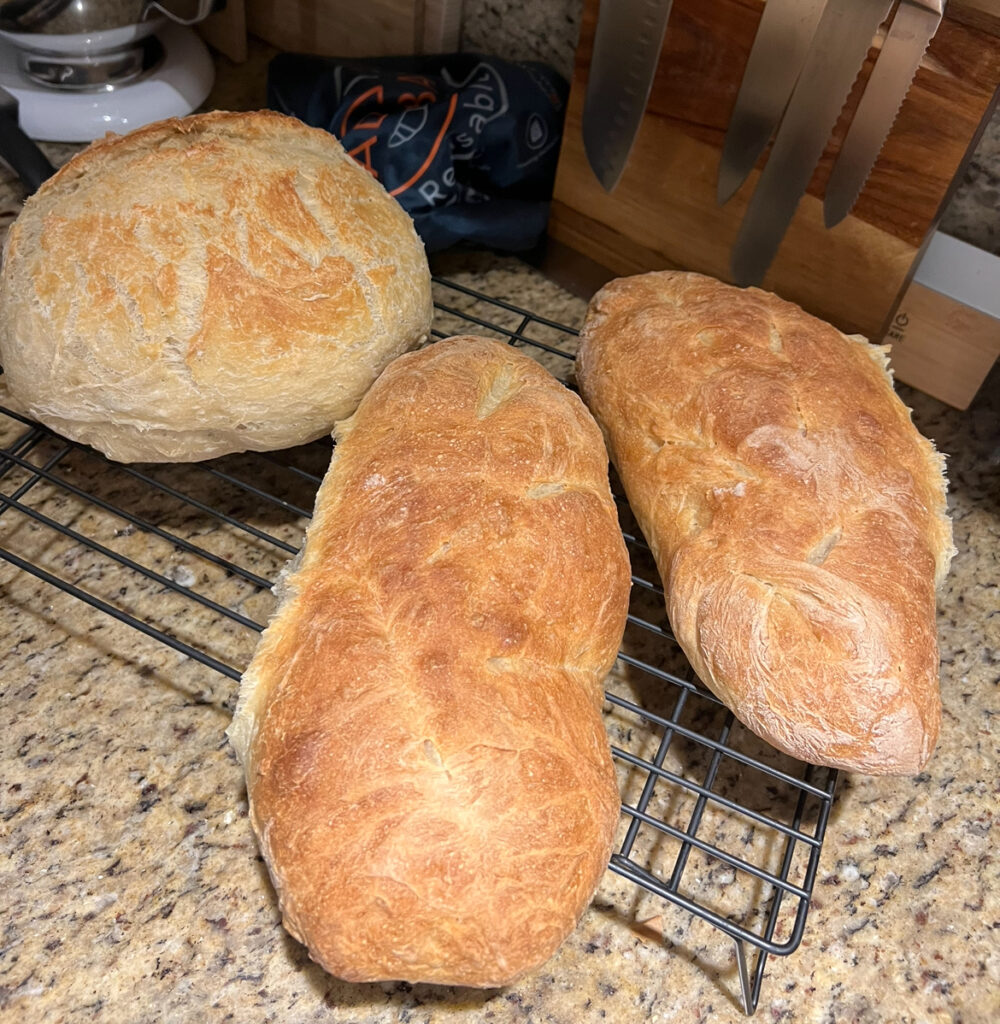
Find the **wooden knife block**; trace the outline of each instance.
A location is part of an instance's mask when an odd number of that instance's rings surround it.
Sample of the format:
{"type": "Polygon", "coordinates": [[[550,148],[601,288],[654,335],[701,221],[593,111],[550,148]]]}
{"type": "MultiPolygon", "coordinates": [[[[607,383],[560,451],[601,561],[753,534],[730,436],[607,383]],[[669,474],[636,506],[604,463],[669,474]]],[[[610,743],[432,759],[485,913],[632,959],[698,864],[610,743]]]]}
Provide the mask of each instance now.
{"type": "MultiPolygon", "coordinates": [[[[613,193],[606,193],[587,164],[581,133],[583,104],[596,24],[597,0],[586,0],[549,227],[550,236],[617,275],[666,268],[685,268],[728,280],[732,246],[764,158],[734,198],[721,208],[716,201],[716,177],[723,140],[763,7],[761,0],[675,0],[651,94],[625,173],[613,193]]],[[[832,229],[823,227],[823,189],[878,50],[874,46],[763,285],[849,332],[881,340],[948,197],[991,112],[1000,78],[1000,0],[952,0],[902,107],[895,126],[850,217],[832,229]]]]}

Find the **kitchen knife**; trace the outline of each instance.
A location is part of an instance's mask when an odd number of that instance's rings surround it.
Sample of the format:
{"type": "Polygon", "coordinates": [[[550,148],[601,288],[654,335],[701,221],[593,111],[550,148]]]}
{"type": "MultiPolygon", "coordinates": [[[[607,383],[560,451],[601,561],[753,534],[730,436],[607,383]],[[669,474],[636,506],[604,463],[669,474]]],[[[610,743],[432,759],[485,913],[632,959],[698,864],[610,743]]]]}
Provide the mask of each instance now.
{"type": "Polygon", "coordinates": [[[748,206],[735,243],[731,261],[732,276],[739,285],[759,284],[773,259],[828,140],[879,27],[892,6],[893,0],[827,0],[802,70],[780,124],[772,149],[748,206]]]}
{"type": "Polygon", "coordinates": [[[898,7],[829,179],[824,198],[824,218],[827,228],[836,225],[849,213],[862,189],[892,127],[921,60],[942,18],[945,0],[902,0],[898,7]]]}
{"type": "Polygon", "coordinates": [[[767,0],[744,72],[724,143],[717,181],[717,198],[719,205],[726,203],[743,183],[767,145],[782,115],[803,65],[826,0],[767,0]]]}
{"type": "Polygon", "coordinates": [[[30,195],[49,177],[55,173],[55,169],[35,142],[24,133],[19,124],[17,98],[4,89],[0,87],[0,158],[9,165],[20,178],[30,195]]]}
{"type": "Polygon", "coordinates": [[[599,7],[593,53],[584,104],[583,123],[583,142],[590,166],[605,189],[610,192],[615,188],[623,172],[649,97],[673,0],[602,0],[599,7]]]}

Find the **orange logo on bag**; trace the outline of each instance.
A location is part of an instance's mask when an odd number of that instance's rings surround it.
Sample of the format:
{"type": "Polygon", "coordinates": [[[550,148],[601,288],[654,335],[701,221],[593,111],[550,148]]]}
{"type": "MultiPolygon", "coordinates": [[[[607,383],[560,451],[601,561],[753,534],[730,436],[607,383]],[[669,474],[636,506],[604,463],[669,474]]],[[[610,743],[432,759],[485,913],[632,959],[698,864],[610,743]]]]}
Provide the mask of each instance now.
{"type": "MultiPolygon", "coordinates": [[[[369,100],[374,100],[380,107],[385,105],[385,94],[383,85],[378,83],[356,97],[343,116],[340,127],[340,138],[345,138],[349,132],[366,130],[372,133],[348,150],[348,154],[378,180],[379,174],[372,161],[372,150],[380,138],[377,133],[389,112],[361,114],[352,123],[352,115],[369,100]]],[[[455,113],[458,96],[454,92],[450,98],[444,121],[432,142],[426,156],[415,173],[405,182],[390,191],[391,195],[398,196],[417,183],[427,171],[437,154],[455,113]]],[[[397,81],[417,86],[418,90],[403,93],[394,101],[404,108],[411,109],[435,102],[438,98],[432,81],[422,76],[412,75],[399,75],[397,81]]]]}

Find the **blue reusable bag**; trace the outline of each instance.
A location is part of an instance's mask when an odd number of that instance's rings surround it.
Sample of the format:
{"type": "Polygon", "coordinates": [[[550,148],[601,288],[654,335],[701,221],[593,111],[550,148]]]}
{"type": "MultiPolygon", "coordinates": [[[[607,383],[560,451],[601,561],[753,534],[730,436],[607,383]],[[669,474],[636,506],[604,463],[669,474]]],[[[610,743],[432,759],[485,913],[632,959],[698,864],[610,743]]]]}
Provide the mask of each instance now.
{"type": "Polygon", "coordinates": [[[546,228],[569,84],[552,69],[538,62],[516,62],[470,53],[448,55],[348,60],[284,53],[271,59],[268,76],[268,106],[335,134],[349,154],[373,174],[410,214],[428,251],[437,251],[462,242],[509,251],[527,250],[537,243],[546,228]]]}

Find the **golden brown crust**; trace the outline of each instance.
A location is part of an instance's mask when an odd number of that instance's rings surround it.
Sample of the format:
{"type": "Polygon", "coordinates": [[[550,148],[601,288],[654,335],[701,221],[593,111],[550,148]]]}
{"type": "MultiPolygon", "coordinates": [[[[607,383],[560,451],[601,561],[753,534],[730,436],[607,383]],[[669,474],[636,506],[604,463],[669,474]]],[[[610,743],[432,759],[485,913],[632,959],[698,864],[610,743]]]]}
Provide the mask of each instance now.
{"type": "Polygon", "coordinates": [[[754,732],[800,759],[870,773],[914,773],[922,767],[936,743],[940,714],[934,584],[942,580],[953,552],[941,458],[913,426],[908,411],[894,393],[882,350],[842,333],[768,292],[736,289],[700,275],[664,272],[616,280],[597,293],[589,309],[576,367],[582,394],[604,430],[611,456],[665,582],[669,622],[696,672],[754,732]]]}
{"type": "Polygon", "coordinates": [[[384,364],[426,338],[431,318],[430,277],[422,246],[405,211],[325,132],[273,111],[217,112],[157,122],[123,136],[107,136],[73,158],[29,199],[9,233],[0,282],[0,353],[12,402],[66,436],[92,444],[120,461],[180,461],[207,458],[233,451],[279,449],[329,433],[336,421],[349,415],[384,364]]]}
{"type": "Polygon", "coordinates": [[[240,703],[229,735],[246,769],[252,820],[278,892],[286,925],[329,972],[352,981],[397,979],[486,987],[505,984],[546,960],[575,925],[606,868],[620,805],[601,713],[602,682],[618,651],[627,612],[630,571],[607,478],[607,457],[599,430],[579,399],[530,358],[499,342],[464,337],[442,341],[392,362],[347,422],[338,426],[338,445],[319,494],[303,554],[282,586],[282,602],[241,682],[240,703]]]}

